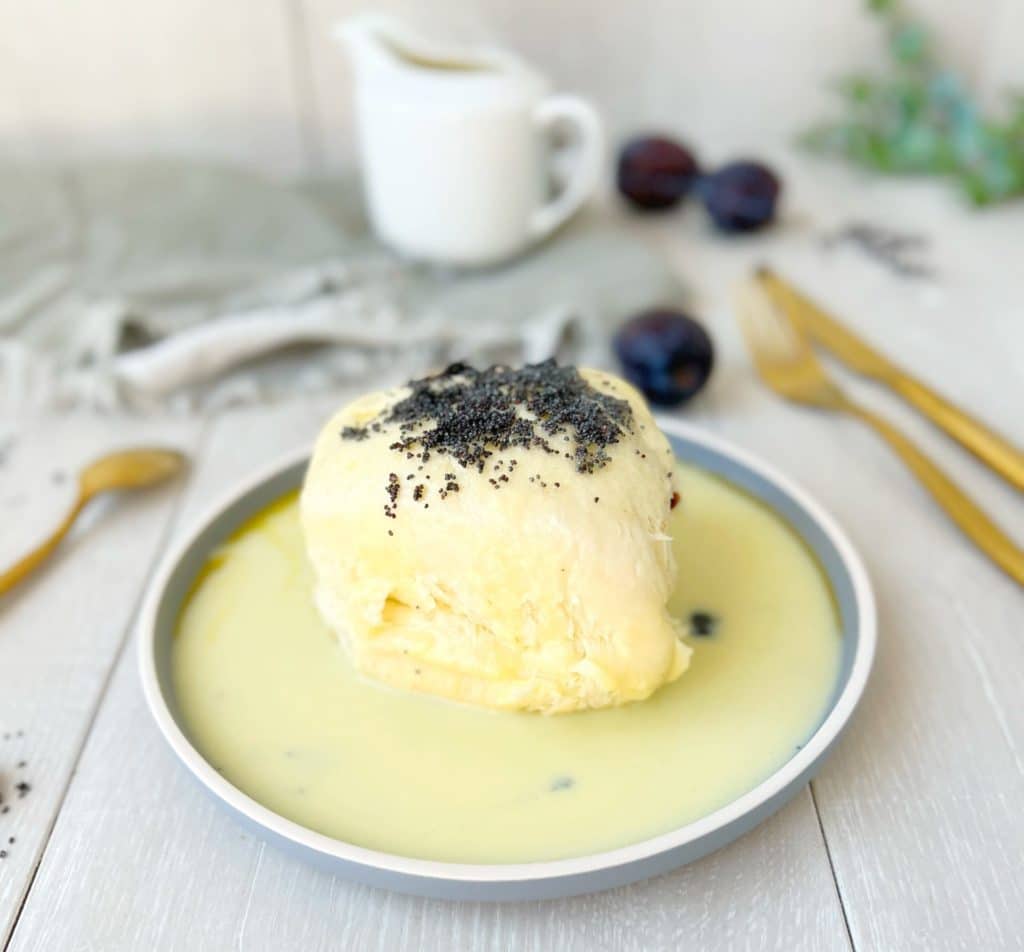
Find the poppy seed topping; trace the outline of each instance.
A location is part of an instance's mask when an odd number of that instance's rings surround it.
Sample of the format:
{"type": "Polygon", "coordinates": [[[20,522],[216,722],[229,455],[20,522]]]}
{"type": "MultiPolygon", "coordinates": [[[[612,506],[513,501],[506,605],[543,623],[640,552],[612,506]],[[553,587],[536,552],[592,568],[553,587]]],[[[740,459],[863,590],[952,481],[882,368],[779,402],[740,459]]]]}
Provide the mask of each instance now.
{"type": "MultiPolygon", "coordinates": [[[[586,475],[606,466],[611,459],[608,448],[633,431],[633,412],[628,402],[595,389],[573,366],[560,366],[553,360],[516,368],[496,364],[482,371],[462,363],[454,363],[441,372],[408,382],[409,394],[360,427],[347,426],[339,433],[343,440],[360,441],[388,426],[397,426],[398,437],[389,447],[399,458],[424,463],[434,454],[447,456],[464,469],[513,471],[518,462],[499,455],[513,449],[533,449],[550,454],[560,454],[572,461],[578,473],[586,475]]],[[[390,500],[385,512],[393,517],[398,492],[399,478],[391,473],[386,490],[390,500]]],[[[439,495],[443,498],[459,489],[456,473],[448,472],[439,495]]],[[[510,480],[506,473],[488,480],[495,490],[510,480]]],[[[425,486],[416,486],[413,499],[419,501],[425,497],[425,486]]]]}

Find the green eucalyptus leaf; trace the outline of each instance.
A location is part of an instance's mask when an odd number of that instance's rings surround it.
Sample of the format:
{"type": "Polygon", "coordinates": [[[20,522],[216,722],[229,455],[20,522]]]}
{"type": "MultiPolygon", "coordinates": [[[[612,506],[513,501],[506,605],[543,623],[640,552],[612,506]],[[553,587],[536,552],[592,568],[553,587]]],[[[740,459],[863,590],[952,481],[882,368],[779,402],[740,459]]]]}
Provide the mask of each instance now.
{"type": "Polygon", "coordinates": [[[896,26],[890,37],[890,52],[899,63],[908,66],[923,64],[927,60],[929,46],[927,34],[923,27],[919,24],[907,21],[896,26]]]}
{"type": "Polygon", "coordinates": [[[867,103],[873,100],[878,95],[878,84],[872,77],[858,74],[842,77],[836,84],[837,92],[852,103],[867,103]]]}
{"type": "Polygon", "coordinates": [[[941,167],[942,142],[934,129],[923,123],[907,126],[893,142],[892,149],[894,160],[894,167],[902,171],[939,171],[941,167]]]}
{"type": "Polygon", "coordinates": [[[984,115],[960,76],[934,60],[931,37],[923,24],[905,17],[896,0],[867,0],[868,9],[886,23],[891,66],[889,74],[850,74],[834,84],[846,115],[811,127],[798,138],[801,145],[813,151],[844,157],[851,162],[882,173],[943,175],[952,177],[972,203],[981,206],[1024,194],[1024,93],[1012,94],[1004,119],[984,115]]]}

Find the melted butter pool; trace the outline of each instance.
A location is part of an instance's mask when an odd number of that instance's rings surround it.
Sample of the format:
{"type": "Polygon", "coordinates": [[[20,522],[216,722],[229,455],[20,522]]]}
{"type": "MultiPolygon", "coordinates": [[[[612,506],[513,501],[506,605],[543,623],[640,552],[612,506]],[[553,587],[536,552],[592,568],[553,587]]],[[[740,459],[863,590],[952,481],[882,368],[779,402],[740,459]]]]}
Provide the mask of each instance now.
{"type": "Polygon", "coordinates": [[[211,560],[198,580],[181,616],[173,651],[174,686],[187,731],[202,754],[234,785],[272,810],[314,830],[361,846],[413,857],[459,862],[493,863],[549,860],[610,849],[668,831],[717,809],[758,784],[790,757],[821,721],[837,677],[840,653],[838,622],[829,588],[813,557],[786,524],[750,497],[700,470],[680,464],[683,500],[675,511],[673,529],[680,579],[672,608],[684,618],[701,611],[716,619],[714,635],[689,637],[695,651],[688,672],[647,701],[604,711],[552,716],[477,710],[422,696],[400,693],[357,678],[336,640],[315,612],[294,494],[250,520],[211,560]]]}

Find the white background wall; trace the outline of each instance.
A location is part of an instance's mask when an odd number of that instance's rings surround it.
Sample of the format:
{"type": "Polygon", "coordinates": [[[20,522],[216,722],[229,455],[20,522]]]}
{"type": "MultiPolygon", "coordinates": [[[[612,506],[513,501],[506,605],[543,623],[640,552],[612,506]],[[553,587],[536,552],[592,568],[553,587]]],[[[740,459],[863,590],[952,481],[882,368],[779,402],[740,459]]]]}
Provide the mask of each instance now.
{"type": "MultiPolygon", "coordinates": [[[[0,0],[0,155],[57,160],[95,154],[131,155],[159,153],[225,158],[286,175],[328,172],[351,161],[350,78],[342,53],[329,37],[329,26],[347,14],[370,7],[407,14],[441,32],[495,40],[517,49],[547,71],[560,87],[590,94],[604,110],[614,138],[642,127],[661,126],[717,150],[754,150],[766,138],[777,140],[821,113],[830,101],[822,92],[823,80],[848,68],[879,62],[879,33],[858,0],[430,0],[375,3],[355,0],[0,0]]],[[[993,100],[1008,83],[1024,89],[1024,0],[908,0],[939,29],[950,59],[993,100]]]]}

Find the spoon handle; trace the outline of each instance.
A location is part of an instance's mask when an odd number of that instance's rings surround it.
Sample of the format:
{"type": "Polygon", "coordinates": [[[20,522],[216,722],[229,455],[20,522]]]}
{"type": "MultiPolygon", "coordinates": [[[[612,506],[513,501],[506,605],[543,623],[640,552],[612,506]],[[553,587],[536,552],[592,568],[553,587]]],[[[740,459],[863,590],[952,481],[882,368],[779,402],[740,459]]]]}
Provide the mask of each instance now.
{"type": "Polygon", "coordinates": [[[0,574],[0,596],[12,589],[43,563],[57,547],[68,532],[87,501],[81,494],[63,521],[46,540],[8,569],[0,574]]]}

